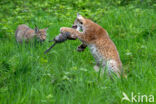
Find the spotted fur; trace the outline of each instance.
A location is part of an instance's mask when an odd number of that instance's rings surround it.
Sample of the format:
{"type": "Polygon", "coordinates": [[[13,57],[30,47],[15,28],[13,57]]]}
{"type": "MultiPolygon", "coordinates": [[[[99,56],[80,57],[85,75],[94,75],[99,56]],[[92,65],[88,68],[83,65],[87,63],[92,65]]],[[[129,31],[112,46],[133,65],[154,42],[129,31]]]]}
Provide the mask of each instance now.
{"type": "Polygon", "coordinates": [[[79,39],[82,43],[86,45],[90,48],[91,52],[95,59],[97,64],[95,67],[97,70],[100,65],[101,67],[102,65],[103,69],[107,69],[110,71],[108,72],[113,72],[120,76],[122,71],[122,63],[121,61],[116,47],[112,40],[110,38],[106,30],[100,26],[89,19],[87,19],[78,14],[76,19],[74,23],[74,25],[78,27],[77,30],[70,28],[66,27],[62,27],[60,30],[60,32],[65,33],[65,32],[69,32],[72,36],[70,37],[75,37],[79,38],[79,39]]]}

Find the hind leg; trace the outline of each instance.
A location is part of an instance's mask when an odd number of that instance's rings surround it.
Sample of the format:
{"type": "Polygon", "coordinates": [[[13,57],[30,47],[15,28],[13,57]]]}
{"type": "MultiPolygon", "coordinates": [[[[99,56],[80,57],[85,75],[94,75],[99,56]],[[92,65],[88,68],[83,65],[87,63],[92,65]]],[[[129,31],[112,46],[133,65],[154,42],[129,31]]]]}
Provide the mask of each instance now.
{"type": "Polygon", "coordinates": [[[117,66],[117,64],[115,60],[110,60],[107,62],[107,66],[108,70],[110,76],[113,76],[111,74],[115,73],[119,78],[120,76],[120,70],[117,66]]]}

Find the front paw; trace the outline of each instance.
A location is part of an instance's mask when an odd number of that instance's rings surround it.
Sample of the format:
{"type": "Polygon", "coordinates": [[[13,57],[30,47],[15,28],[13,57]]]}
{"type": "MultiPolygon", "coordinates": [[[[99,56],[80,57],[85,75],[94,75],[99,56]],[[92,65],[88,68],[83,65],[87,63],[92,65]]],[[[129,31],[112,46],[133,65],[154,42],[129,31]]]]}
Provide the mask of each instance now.
{"type": "Polygon", "coordinates": [[[78,45],[77,51],[80,52],[84,51],[87,46],[88,45],[86,45],[82,43],[79,47],[78,45]]]}
{"type": "Polygon", "coordinates": [[[79,52],[83,52],[85,48],[83,48],[79,46],[78,48],[77,46],[77,51],[79,52]]]}
{"type": "Polygon", "coordinates": [[[65,33],[67,28],[65,27],[61,27],[60,30],[61,33],[65,33]]]}

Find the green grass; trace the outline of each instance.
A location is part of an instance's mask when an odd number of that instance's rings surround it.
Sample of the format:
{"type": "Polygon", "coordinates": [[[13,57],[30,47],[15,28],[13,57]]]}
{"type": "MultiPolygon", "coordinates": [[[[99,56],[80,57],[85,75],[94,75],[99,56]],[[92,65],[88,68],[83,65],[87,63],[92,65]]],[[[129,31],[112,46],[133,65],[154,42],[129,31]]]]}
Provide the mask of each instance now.
{"type": "Polygon", "coordinates": [[[0,63],[0,104],[73,104],[126,104],[131,102],[125,101],[121,102],[123,91],[130,97],[133,91],[136,95],[140,92],[140,95],[154,95],[156,99],[156,24],[156,18],[155,5],[149,8],[145,8],[144,5],[131,4],[124,6],[116,6],[109,4],[96,1],[92,3],[88,3],[88,1],[83,2],[79,0],[73,3],[69,0],[64,2],[59,3],[59,1],[52,2],[48,1],[43,2],[39,1],[32,2],[29,0],[24,5],[22,1],[7,1],[0,2],[2,8],[0,11],[0,63]],[[117,46],[123,65],[125,71],[128,77],[127,79],[114,79],[114,81],[110,80],[106,74],[99,78],[98,73],[95,72],[93,68],[95,62],[88,48],[84,52],[80,53],[76,51],[77,46],[81,44],[80,40],[73,41],[69,40],[64,43],[56,45],[49,53],[45,55],[44,52],[52,43],[48,43],[49,40],[56,36],[59,32],[60,27],[66,26],[71,27],[78,11],[83,15],[95,21],[107,30],[111,38],[117,46]],[[48,32],[47,41],[42,44],[38,44],[34,45],[30,44],[16,45],[14,34],[18,24],[26,24],[33,28],[35,23],[41,28],[49,27],[48,32]],[[97,2],[99,6],[95,8],[92,6],[97,2]],[[78,6],[70,6],[75,4],[78,6]],[[68,3],[65,6],[64,3],[68,3]]]}

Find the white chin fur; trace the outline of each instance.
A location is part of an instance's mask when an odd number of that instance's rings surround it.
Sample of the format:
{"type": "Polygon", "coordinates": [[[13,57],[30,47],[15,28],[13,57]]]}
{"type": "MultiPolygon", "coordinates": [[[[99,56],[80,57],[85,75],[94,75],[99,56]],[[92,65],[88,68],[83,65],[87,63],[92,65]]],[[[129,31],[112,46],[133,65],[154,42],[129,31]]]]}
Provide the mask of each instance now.
{"type": "Polygon", "coordinates": [[[76,30],[79,31],[81,30],[79,26],[78,26],[76,30]]]}
{"type": "Polygon", "coordinates": [[[76,30],[80,32],[83,32],[84,31],[83,26],[78,26],[76,30]]]}

